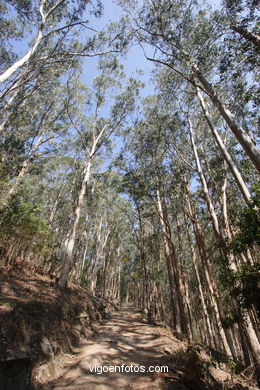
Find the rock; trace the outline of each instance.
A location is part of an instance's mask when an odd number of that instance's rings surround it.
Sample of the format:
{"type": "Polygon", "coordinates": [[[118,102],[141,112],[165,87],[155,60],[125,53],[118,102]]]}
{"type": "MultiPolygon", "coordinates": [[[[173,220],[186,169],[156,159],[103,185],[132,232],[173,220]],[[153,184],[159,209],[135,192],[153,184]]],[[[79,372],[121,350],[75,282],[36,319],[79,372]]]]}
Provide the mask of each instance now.
{"type": "Polygon", "coordinates": [[[221,382],[222,383],[230,381],[232,379],[231,374],[223,370],[212,367],[209,367],[209,371],[212,376],[217,382],[221,382]]]}
{"type": "Polygon", "coordinates": [[[183,380],[184,384],[189,386],[191,389],[202,390],[214,389],[215,390],[221,390],[222,386],[211,374],[208,369],[208,362],[202,361],[200,358],[200,350],[195,348],[189,347],[187,351],[189,357],[185,367],[185,370],[183,380]]]}
{"type": "Polygon", "coordinates": [[[167,346],[164,346],[162,350],[162,353],[170,355],[171,355],[175,352],[172,350],[173,349],[167,346]]]}
{"type": "Polygon", "coordinates": [[[11,293],[12,293],[12,289],[11,288],[7,282],[1,282],[0,289],[1,294],[7,294],[7,295],[11,293]]]}
{"type": "Polygon", "coordinates": [[[47,358],[47,360],[51,359],[54,355],[54,354],[51,343],[47,337],[43,336],[40,345],[41,351],[44,358],[47,358]]]}
{"type": "Polygon", "coordinates": [[[210,363],[211,361],[211,357],[210,355],[205,352],[207,351],[201,350],[199,353],[199,358],[201,361],[210,363]]]}

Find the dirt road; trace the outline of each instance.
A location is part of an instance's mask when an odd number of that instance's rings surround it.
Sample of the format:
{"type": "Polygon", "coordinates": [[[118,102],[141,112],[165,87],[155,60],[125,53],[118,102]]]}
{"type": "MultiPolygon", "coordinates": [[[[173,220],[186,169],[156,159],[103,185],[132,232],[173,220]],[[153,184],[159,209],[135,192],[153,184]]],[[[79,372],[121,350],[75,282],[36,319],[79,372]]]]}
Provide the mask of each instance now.
{"type": "Polygon", "coordinates": [[[81,351],[78,356],[74,361],[72,365],[68,366],[62,377],[49,387],[49,389],[62,390],[130,390],[160,390],[168,388],[166,380],[169,374],[147,372],[150,370],[159,370],[158,366],[167,366],[167,349],[174,349],[178,347],[178,343],[166,335],[161,334],[159,328],[145,323],[140,313],[131,306],[125,305],[119,312],[115,313],[109,321],[99,329],[98,334],[94,340],[88,342],[82,346],[81,351]],[[100,365],[105,370],[117,370],[117,372],[108,371],[101,374],[95,373],[95,369],[100,372],[100,365]],[[137,366],[142,366],[142,372],[133,372],[138,370],[137,366]],[[122,365],[127,366],[131,368],[122,368],[122,365]],[[110,366],[121,366],[114,369],[110,366]],[[132,370],[129,372],[124,372],[128,370],[132,370]]]}

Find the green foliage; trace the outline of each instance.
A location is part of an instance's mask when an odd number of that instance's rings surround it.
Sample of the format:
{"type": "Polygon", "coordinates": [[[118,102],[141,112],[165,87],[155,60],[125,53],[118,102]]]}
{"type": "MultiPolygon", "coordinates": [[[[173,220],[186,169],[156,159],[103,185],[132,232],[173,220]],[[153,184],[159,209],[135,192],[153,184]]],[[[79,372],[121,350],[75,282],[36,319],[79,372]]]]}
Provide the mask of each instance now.
{"type": "Polygon", "coordinates": [[[227,295],[227,303],[229,299],[237,301],[242,311],[241,313],[236,310],[231,310],[224,320],[223,325],[228,328],[232,327],[234,323],[241,321],[241,317],[243,309],[253,307],[257,309],[260,314],[260,290],[259,286],[260,278],[259,279],[260,272],[259,265],[241,264],[239,272],[234,272],[230,270],[227,266],[224,266],[220,275],[220,279],[222,287],[224,291],[227,295]]]}
{"type": "Polygon", "coordinates": [[[5,171],[5,175],[7,175],[11,178],[17,175],[17,172],[24,158],[25,150],[25,143],[23,139],[17,135],[11,134],[6,136],[2,141],[0,138],[0,154],[2,157],[2,167],[5,171]]]}
{"type": "Polygon", "coordinates": [[[231,245],[231,247],[235,253],[240,253],[253,246],[254,245],[260,245],[260,218],[259,214],[260,200],[260,187],[256,185],[253,187],[254,193],[252,200],[252,205],[249,207],[247,207],[242,211],[237,223],[240,231],[235,237],[231,245]]]}
{"type": "Polygon", "coordinates": [[[249,307],[254,306],[260,314],[260,269],[259,265],[243,264],[239,272],[234,275],[234,285],[231,291],[232,296],[238,300],[243,307],[249,307]]]}
{"type": "Polygon", "coordinates": [[[0,212],[1,229],[0,238],[3,247],[7,244],[9,239],[15,239],[20,241],[20,250],[30,247],[30,252],[39,253],[45,249],[46,244],[50,245],[52,241],[52,234],[39,206],[29,201],[24,201],[19,195],[18,197],[13,198],[5,209],[0,212]]]}
{"type": "Polygon", "coordinates": [[[239,366],[237,362],[230,358],[226,355],[225,354],[215,350],[211,350],[212,359],[211,359],[210,363],[217,368],[219,368],[219,365],[224,364],[233,372],[237,370],[239,366]]]}

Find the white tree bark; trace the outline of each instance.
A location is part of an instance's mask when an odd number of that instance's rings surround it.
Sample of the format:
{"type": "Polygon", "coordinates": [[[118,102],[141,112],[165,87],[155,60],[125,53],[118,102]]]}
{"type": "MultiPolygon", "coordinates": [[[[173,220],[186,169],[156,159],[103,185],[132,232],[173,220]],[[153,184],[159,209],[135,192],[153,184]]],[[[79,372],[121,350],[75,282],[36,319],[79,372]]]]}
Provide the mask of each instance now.
{"type": "Polygon", "coordinates": [[[197,219],[194,208],[191,202],[191,197],[189,187],[186,183],[186,195],[187,203],[194,231],[195,236],[198,246],[201,258],[202,264],[204,265],[204,269],[211,300],[212,306],[214,312],[219,333],[224,349],[225,353],[230,357],[232,357],[232,352],[224,329],[222,323],[222,317],[221,308],[220,297],[216,282],[212,271],[212,267],[209,260],[203,238],[201,227],[197,219]]]}
{"type": "Polygon", "coordinates": [[[88,158],[86,162],[85,168],[83,174],[83,178],[80,191],[79,191],[76,208],[74,212],[74,219],[65,251],[65,255],[63,259],[63,262],[59,284],[60,287],[66,287],[68,282],[69,275],[72,261],[72,256],[75,243],[76,235],[80,217],[83,205],[84,196],[86,191],[87,184],[89,180],[91,172],[91,158],[88,158]]]}
{"type": "Polygon", "coordinates": [[[206,79],[202,74],[197,67],[194,66],[193,68],[195,76],[200,82],[203,88],[210,98],[215,107],[217,108],[220,114],[230,128],[242,147],[255,166],[260,173],[260,154],[257,150],[255,145],[252,141],[250,137],[241,126],[236,123],[233,115],[230,111],[225,105],[219,97],[213,87],[206,79]]]}
{"type": "Polygon", "coordinates": [[[83,179],[81,184],[81,188],[78,194],[77,203],[74,213],[74,220],[73,220],[69,235],[68,243],[65,249],[65,254],[63,258],[63,261],[61,273],[59,281],[59,286],[63,288],[67,286],[73,258],[73,251],[75,243],[78,226],[83,206],[84,198],[86,191],[87,185],[89,181],[91,173],[91,168],[93,156],[94,156],[98,147],[98,144],[103,135],[105,131],[107,126],[105,125],[102,129],[97,137],[93,133],[93,141],[91,150],[85,162],[85,167],[83,173],[83,179]]]}
{"type": "Polygon", "coordinates": [[[213,228],[217,237],[221,240],[222,238],[221,234],[217,217],[215,213],[214,207],[212,203],[205,177],[203,172],[202,169],[199,158],[193,135],[193,128],[190,119],[188,119],[189,123],[189,128],[190,138],[194,154],[196,164],[201,183],[206,200],[208,208],[212,222],[213,228]]]}
{"type": "Polygon", "coordinates": [[[173,320],[173,324],[175,324],[175,329],[177,333],[182,334],[182,325],[181,310],[180,303],[178,298],[180,298],[178,292],[177,280],[178,276],[176,275],[177,271],[175,262],[173,256],[172,250],[169,239],[167,229],[163,207],[160,191],[157,189],[157,196],[158,214],[160,219],[161,227],[162,225],[163,238],[165,253],[167,266],[169,283],[170,289],[170,294],[172,309],[173,320]]]}
{"type": "Polygon", "coordinates": [[[204,99],[198,88],[196,88],[197,92],[197,95],[199,99],[206,119],[210,129],[220,149],[222,154],[230,169],[237,184],[246,203],[250,204],[251,199],[251,195],[239,171],[237,167],[233,161],[231,156],[225,146],[217,130],[214,126],[213,124],[208,110],[204,99]]]}
{"type": "MultiPolygon", "coordinates": [[[[219,228],[218,219],[211,201],[206,181],[202,170],[197,152],[196,147],[193,136],[192,127],[190,120],[189,121],[190,136],[193,148],[195,158],[203,189],[207,202],[208,208],[211,218],[213,227],[216,237],[220,243],[223,241],[223,237],[222,233],[219,228]]],[[[253,353],[257,363],[260,368],[260,345],[258,340],[251,320],[247,310],[245,310],[244,317],[243,325],[245,329],[246,334],[250,343],[253,353]]],[[[228,254],[230,255],[226,256],[228,260],[229,268],[234,271],[238,271],[233,254],[228,254]]]]}
{"type": "Polygon", "coordinates": [[[18,70],[30,60],[36,51],[40,44],[44,36],[43,33],[46,23],[46,22],[51,14],[61,5],[67,0],[61,0],[59,1],[55,4],[46,12],[45,12],[44,8],[46,4],[46,0],[42,0],[39,7],[39,11],[41,18],[41,22],[39,26],[37,34],[35,38],[33,46],[30,48],[26,54],[12,65],[3,73],[0,76],[0,85],[6,81],[18,70]]]}

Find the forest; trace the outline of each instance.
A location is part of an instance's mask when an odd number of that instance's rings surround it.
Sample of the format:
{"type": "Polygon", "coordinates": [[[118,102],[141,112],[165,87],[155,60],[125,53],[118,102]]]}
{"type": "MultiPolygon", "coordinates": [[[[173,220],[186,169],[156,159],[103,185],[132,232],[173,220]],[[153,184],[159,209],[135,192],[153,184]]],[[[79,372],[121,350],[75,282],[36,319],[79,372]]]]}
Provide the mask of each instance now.
{"type": "MultiPolygon", "coordinates": [[[[85,289],[91,296],[117,304],[126,302],[141,310],[149,323],[168,327],[176,338],[221,354],[229,365],[244,368],[251,367],[253,375],[259,375],[260,366],[259,321],[259,193],[260,154],[259,149],[259,50],[260,46],[259,5],[258,0],[224,0],[220,1],[182,0],[119,0],[112,1],[87,0],[0,0],[0,113],[0,272],[11,280],[18,279],[25,271],[30,275],[41,275],[57,289],[67,295],[71,287],[85,289]]],[[[0,309],[8,300],[0,297],[0,309]]]]}

